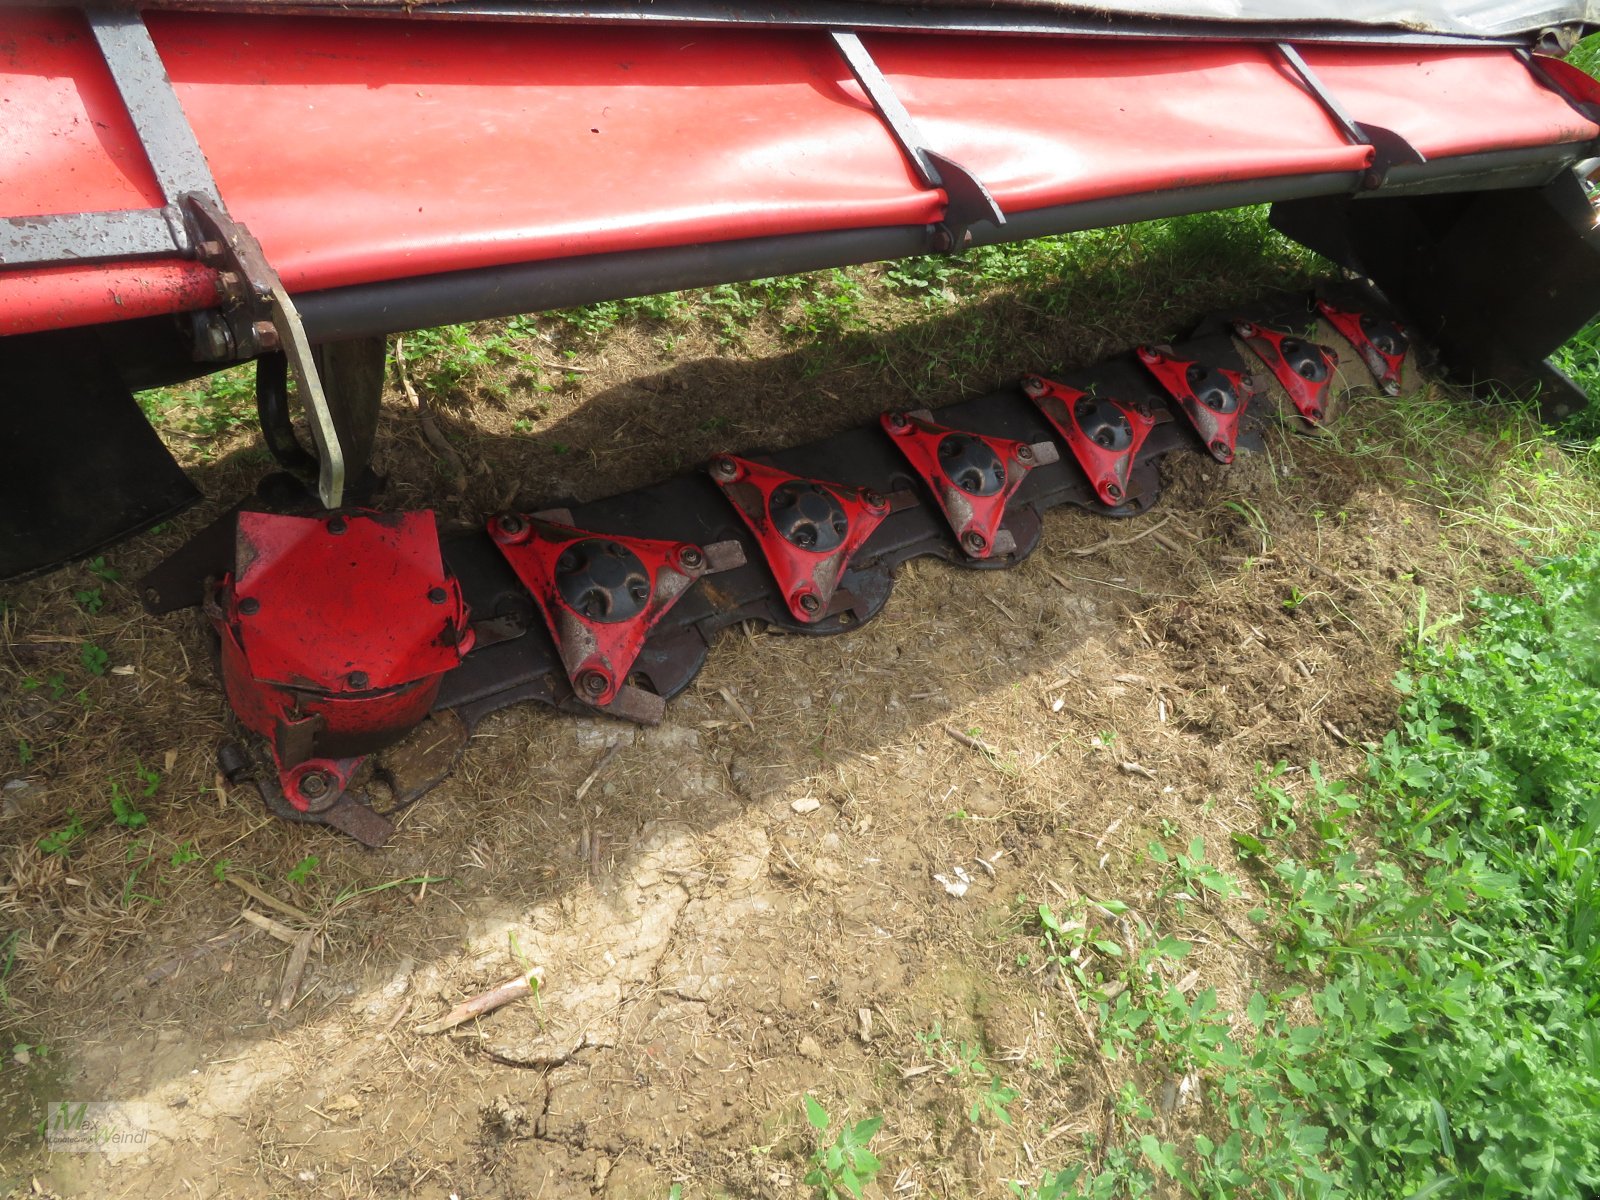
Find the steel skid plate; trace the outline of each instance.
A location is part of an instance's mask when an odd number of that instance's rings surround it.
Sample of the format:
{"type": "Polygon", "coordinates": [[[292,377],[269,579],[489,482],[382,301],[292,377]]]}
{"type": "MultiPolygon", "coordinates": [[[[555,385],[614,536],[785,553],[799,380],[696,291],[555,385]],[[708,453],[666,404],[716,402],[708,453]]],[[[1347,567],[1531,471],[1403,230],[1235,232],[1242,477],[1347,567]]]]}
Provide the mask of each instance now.
{"type": "Polygon", "coordinates": [[[1023,378],[1021,388],[1037,405],[1069,447],[1103,504],[1114,507],[1127,502],[1132,475],[1141,449],[1158,420],[1147,405],[1133,406],[1112,397],[1103,397],[1037,376],[1023,378]]]}
{"type": "Polygon", "coordinates": [[[1403,325],[1381,314],[1342,307],[1325,298],[1319,297],[1316,302],[1317,312],[1343,336],[1357,352],[1383,392],[1391,396],[1398,396],[1402,389],[1402,369],[1410,344],[1409,335],[1403,325]]]}
{"type": "Polygon", "coordinates": [[[1234,333],[1249,346],[1287,393],[1299,416],[1311,426],[1321,425],[1327,415],[1329,395],[1338,361],[1337,353],[1328,347],[1307,340],[1289,331],[1240,319],[1233,324],[1234,333]]]}
{"type": "Polygon", "coordinates": [[[1139,346],[1135,354],[1189,419],[1211,455],[1224,464],[1230,463],[1235,455],[1242,419],[1255,390],[1244,373],[1201,357],[1186,358],[1163,346],[1139,346]]]}
{"type": "Polygon", "coordinates": [[[980,560],[1016,552],[1017,540],[1013,529],[1003,526],[1009,516],[1013,521],[1032,516],[1030,509],[1008,515],[1008,505],[1030,470],[1060,460],[1054,442],[1029,443],[985,436],[936,423],[927,411],[885,413],[880,425],[906,457],[946,517],[964,554],[980,560]]]}

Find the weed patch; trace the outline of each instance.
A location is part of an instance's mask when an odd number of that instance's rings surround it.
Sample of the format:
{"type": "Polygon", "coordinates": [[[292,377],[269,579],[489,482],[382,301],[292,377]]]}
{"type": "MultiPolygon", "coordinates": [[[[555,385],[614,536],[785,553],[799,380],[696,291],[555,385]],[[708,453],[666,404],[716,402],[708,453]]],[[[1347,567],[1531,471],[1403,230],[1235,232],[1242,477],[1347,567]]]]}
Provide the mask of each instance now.
{"type": "MultiPolygon", "coordinates": [[[[1172,1105],[1126,1086],[1114,1113],[1112,1146],[1084,1145],[1085,1161],[1012,1186],[1016,1196],[1113,1198],[1153,1195],[1174,1185],[1190,1196],[1565,1197],[1593,1194],[1600,1178],[1600,874],[1594,856],[1600,796],[1600,545],[1528,569],[1523,594],[1478,596],[1467,636],[1448,643],[1420,622],[1397,729],[1370,748],[1368,778],[1356,787],[1308,771],[1297,791],[1285,766],[1264,772],[1257,790],[1263,824],[1235,838],[1236,856],[1268,893],[1253,919],[1273,937],[1289,986],[1252,995],[1243,1013],[1223,1013],[1210,989],[1188,996],[1159,969],[1182,943],[1139,919],[1121,946],[1102,926],[1120,910],[1102,903],[1068,915],[1039,906],[1039,948],[1094,999],[1104,1058],[1131,1056],[1194,1097],[1189,1129],[1173,1137],[1172,1105]]],[[[1172,909],[1236,887],[1196,841],[1177,854],[1153,843],[1148,854],[1166,876],[1160,894],[1172,909]]]]}

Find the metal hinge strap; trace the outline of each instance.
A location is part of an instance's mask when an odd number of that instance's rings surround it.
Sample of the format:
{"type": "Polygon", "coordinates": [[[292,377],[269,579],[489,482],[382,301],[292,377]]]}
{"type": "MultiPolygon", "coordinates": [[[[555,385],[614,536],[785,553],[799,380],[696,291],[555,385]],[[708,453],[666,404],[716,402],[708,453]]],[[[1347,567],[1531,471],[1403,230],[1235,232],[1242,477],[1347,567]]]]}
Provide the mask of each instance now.
{"type": "Polygon", "coordinates": [[[969,226],[984,220],[1003,226],[1006,216],[983,183],[959,163],[933,150],[855,31],[836,29],[829,31],[832,41],[901,149],[924,187],[943,190],[947,196],[945,217],[940,227],[947,244],[935,248],[959,250],[968,240],[969,226]]]}
{"type": "Polygon", "coordinates": [[[1398,134],[1384,127],[1356,120],[1332,91],[1328,89],[1291,44],[1280,42],[1275,45],[1282,58],[1352,144],[1372,147],[1373,159],[1365,174],[1364,185],[1369,190],[1381,187],[1392,167],[1402,163],[1425,163],[1425,157],[1398,134]]]}

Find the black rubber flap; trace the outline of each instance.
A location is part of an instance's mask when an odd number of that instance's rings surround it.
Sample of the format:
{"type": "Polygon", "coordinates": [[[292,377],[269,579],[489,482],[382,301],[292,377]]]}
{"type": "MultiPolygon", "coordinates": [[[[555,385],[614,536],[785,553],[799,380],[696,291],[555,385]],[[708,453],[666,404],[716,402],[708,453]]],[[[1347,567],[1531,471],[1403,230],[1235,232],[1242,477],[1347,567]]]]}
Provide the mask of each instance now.
{"type": "Polygon", "coordinates": [[[200,496],[165,448],[92,334],[81,330],[0,338],[0,580],[39,573],[92,553],[180,511],[200,496]]]}

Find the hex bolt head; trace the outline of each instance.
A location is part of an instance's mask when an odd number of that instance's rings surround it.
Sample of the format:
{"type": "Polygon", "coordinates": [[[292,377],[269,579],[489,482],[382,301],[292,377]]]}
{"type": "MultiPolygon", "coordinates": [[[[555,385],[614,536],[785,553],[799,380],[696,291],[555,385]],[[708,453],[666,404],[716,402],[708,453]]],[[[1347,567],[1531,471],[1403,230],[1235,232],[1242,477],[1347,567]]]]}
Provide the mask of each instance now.
{"type": "Polygon", "coordinates": [[[679,553],[679,562],[686,570],[697,571],[705,565],[705,557],[702,551],[697,547],[690,545],[683,547],[679,553]]]}
{"type": "Polygon", "coordinates": [[[878,492],[870,488],[861,490],[860,496],[862,503],[870,510],[874,512],[880,512],[887,508],[887,500],[878,492]]]}
{"type": "Polygon", "coordinates": [[[336,516],[329,519],[326,523],[327,532],[333,535],[341,535],[347,532],[348,526],[346,519],[341,516],[336,516]]]}
{"type": "Polygon", "coordinates": [[[909,427],[910,421],[907,415],[903,412],[896,411],[888,414],[887,420],[890,427],[896,430],[903,430],[909,427]]]}
{"type": "Polygon", "coordinates": [[[964,549],[973,554],[981,553],[987,546],[987,540],[980,534],[975,531],[968,531],[961,536],[961,543],[964,549]]]}
{"type": "Polygon", "coordinates": [[[269,351],[276,350],[280,344],[279,332],[273,323],[269,321],[260,321],[253,324],[253,331],[257,345],[262,350],[269,351]]]}
{"type": "Polygon", "coordinates": [[[1047,388],[1044,380],[1037,376],[1023,376],[1021,387],[1025,394],[1031,397],[1037,397],[1046,393],[1047,388]]]}
{"type": "Polygon", "coordinates": [[[369,685],[370,681],[367,673],[357,670],[349,673],[346,677],[346,683],[352,690],[365,690],[369,685]]]}
{"type": "Polygon", "coordinates": [[[710,462],[710,472],[717,480],[728,481],[735,480],[739,474],[738,464],[731,458],[726,456],[718,456],[710,462]]]}
{"type": "Polygon", "coordinates": [[[298,783],[298,788],[301,794],[309,800],[315,800],[326,796],[333,786],[333,780],[330,774],[325,770],[317,769],[307,772],[301,776],[298,783]]]}
{"type": "Polygon", "coordinates": [[[497,539],[508,540],[520,537],[528,528],[527,522],[519,514],[507,513],[495,517],[492,522],[492,532],[497,539]]]}
{"type": "Polygon", "coordinates": [[[798,596],[797,603],[802,612],[808,615],[815,615],[821,608],[821,600],[815,593],[805,592],[798,596]]]}
{"type": "Polygon", "coordinates": [[[429,602],[435,605],[441,605],[446,603],[448,599],[448,594],[445,588],[439,587],[435,587],[428,590],[427,597],[429,602]]]}
{"type": "Polygon", "coordinates": [[[1115,501],[1120,499],[1122,495],[1122,491],[1119,485],[1115,483],[1107,483],[1105,486],[1105,492],[1108,497],[1115,501]]]}
{"type": "Polygon", "coordinates": [[[244,615],[254,615],[260,611],[260,604],[259,600],[253,597],[245,597],[238,601],[238,611],[244,615]]]}
{"type": "Polygon", "coordinates": [[[1031,446],[1026,444],[1018,445],[1016,452],[1016,456],[1019,461],[1025,463],[1031,463],[1034,459],[1034,452],[1031,446]]]}
{"type": "Polygon", "coordinates": [[[610,680],[604,673],[598,670],[591,669],[581,673],[577,681],[578,689],[590,698],[597,698],[605,693],[610,685],[610,680]]]}

